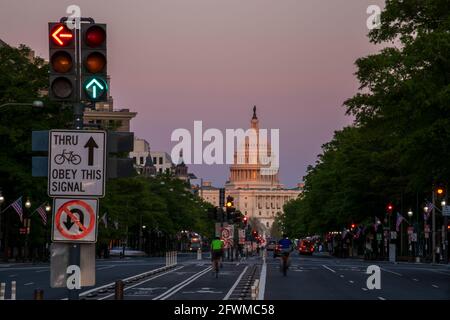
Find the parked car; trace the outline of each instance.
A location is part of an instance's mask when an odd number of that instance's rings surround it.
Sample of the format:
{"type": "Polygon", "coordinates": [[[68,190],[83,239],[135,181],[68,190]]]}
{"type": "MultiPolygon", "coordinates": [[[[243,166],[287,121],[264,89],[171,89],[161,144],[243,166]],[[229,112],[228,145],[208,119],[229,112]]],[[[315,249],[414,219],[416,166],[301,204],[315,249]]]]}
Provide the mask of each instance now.
{"type": "Polygon", "coordinates": [[[312,255],[314,251],[314,245],[311,241],[304,239],[302,239],[299,243],[297,248],[299,252],[299,254],[310,255],[312,255]]]}
{"type": "Polygon", "coordinates": [[[133,249],[129,247],[127,247],[125,248],[125,252],[123,251],[123,247],[113,247],[110,251],[110,256],[122,256],[123,252],[125,253],[125,256],[129,256],[138,257],[146,256],[146,253],[143,251],[133,249]]]}

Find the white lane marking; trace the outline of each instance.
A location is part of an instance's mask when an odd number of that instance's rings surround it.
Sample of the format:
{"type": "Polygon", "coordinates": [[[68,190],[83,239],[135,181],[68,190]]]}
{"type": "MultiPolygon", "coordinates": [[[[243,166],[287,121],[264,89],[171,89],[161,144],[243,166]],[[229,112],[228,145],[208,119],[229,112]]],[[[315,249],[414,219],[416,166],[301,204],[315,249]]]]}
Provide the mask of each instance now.
{"type": "Polygon", "coordinates": [[[48,269],[44,269],[46,270],[42,270],[34,271],[37,273],[49,271],[48,269]]]}
{"type": "Polygon", "coordinates": [[[12,274],[14,275],[9,275],[9,277],[16,277],[18,275],[16,274],[12,274]]]}
{"type": "Polygon", "coordinates": [[[400,276],[402,276],[402,274],[396,272],[383,268],[381,268],[381,270],[394,274],[400,276]]]}
{"type": "Polygon", "coordinates": [[[182,282],[176,285],[167,291],[156,297],[152,300],[165,300],[186,286],[202,276],[212,270],[212,266],[210,266],[195,274],[182,282]]]}
{"type": "Polygon", "coordinates": [[[24,284],[24,286],[26,286],[34,284],[34,282],[32,282],[24,284]]]}
{"type": "Polygon", "coordinates": [[[425,270],[437,273],[442,274],[449,276],[450,276],[450,274],[445,272],[437,271],[439,270],[427,269],[422,269],[425,270]]]}
{"type": "Polygon", "coordinates": [[[438,286],[433,284],[432,286],[435,288],[440,288],[438,286]]]}
{"type": "Polygon", "coordinates": [[[108,269],[114,268],[116,266],[112,265],[114,266],[108,266],[97,268],[97,271],[108,269]]]}
{"type": "Polygon", "coordinates": [[[367,291],[369,289],[365,288],[360,288],[364,291],[367,291]]]}
{"type": "Polygon", "coordinates": [[[381,300],[385,300],[387,299],[379,296],[378,299],[381,300]]]}
{"type": "Polygon", "coordinates": [[[267,268],[266,261],[264,258],[264,261],[261,272],[260,276],[259,287],[258,300],[264,300],[265,291],[267,272],[267,268]]]}
{"type": "Polygon", "coordinates": [[[236,287],[247,270],[248,268],[248,266],[246,266],[233,285],[229,291],[223,299],[224,300],[228,300],[230,296],[236,287]]]}
{"type": "Polygon", "coordinates": [[[418,279],[414,278],[411,280],[416,281],[420,281],[418,279]]]}
{"type": "Polygon", "coordinates": [[[344,275],[340,275],[341,278],[344,278],[344,275]]]}
{"type": "MultiPolygon", "coordinates": [[[[138,283],[131,286],[128,286],[124,288],[124,291],[128,290],[132,288],[147,282],[165,275],[177,270],[178,270],[184,267],[185,266],[180,266],[180,267],[158,275],[144,281],[138,283]]],[[[98,299],[99,300],[104,300],[115,295],[115,293],[114,293],[98,299]]],[[[95,289],[98,290],[98,289],[99,288],[95,289]]],[[[86,294],[85,292],[84,294],[86,294]]]]}
{"type": "Polygon", "coordinates": [[[353,284],[355,282],[353,280],[349,280],[349,282],[353,284]]]}
{"type": "Polygon", "coordinates": [[[325,265],[322,265],[323,267],[329,270],[334,273],[336,273],[336,271],[332,269],[325,265]]]}

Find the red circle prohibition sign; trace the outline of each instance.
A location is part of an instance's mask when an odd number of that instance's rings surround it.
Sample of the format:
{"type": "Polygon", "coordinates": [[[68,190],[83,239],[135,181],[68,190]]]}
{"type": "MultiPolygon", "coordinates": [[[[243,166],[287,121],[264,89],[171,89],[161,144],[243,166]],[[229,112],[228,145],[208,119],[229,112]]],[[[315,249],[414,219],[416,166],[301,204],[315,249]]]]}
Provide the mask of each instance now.
{"type": "Polygon", "coordinates": [[[95,215],[93,210],[91,206],[89,206],[86,202],[79,200],[73,200],[65,203],[58,210],[55,217],[56,226],[60,233],[66,238],[76,240],[81,239],[85,237],[92,231],[94,227],[95,215]],[[62,213],[66,213],[66,214],[79,228],[83,230],[80,234],[70,234],[67,230],[62,227],[60,218],[61,220],[62,213]],[[77,205],[82,207],[89,215],[89,225],[86,227],[80,223],[78,218],[70,211],[69,206],[77,205]]]}
{"type": "Polygon", "coordinates": [[[230,233],[228,229],[223,229],[222,232],[222,238],[228,238],[230,237],[230,233]]]}

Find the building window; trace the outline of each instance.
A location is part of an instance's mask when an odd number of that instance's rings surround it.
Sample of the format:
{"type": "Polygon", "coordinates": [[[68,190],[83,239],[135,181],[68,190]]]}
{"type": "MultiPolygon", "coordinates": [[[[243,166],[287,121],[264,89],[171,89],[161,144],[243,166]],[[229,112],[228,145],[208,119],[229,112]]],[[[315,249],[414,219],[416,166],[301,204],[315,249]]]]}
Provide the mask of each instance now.
{"type": "Polygon", "coordinates": [[[156,157],[153,157],[153,164],[157,164],[157,162],[156,157]]]}
{"type": "Polygon", "coordinates": [[[135,162],[137,165],[137,157],[133,157],[134,164],[135,162]]]}
{"type": "Polygon", "coordinates": [[[259,216],[261,216],[261,211],[259,211],[259,216]]]}
{"type": "Polygon", "coordinates": [[[88,123],[93,124],[94,122],[94,120],[89,120],[88,123]]]}
{"type": "Polygon", "coordinates": [[[140,158],[140,163],[143,164],[144,164],[144,158],[142,155],[140,158]]]}
{"type": "Polygon", "coordinates": [[[269,222],[266,222],[266,226],[269,228],[270,225],[269,222]]]}
{"type": "Polygon", "coordinates": [[[96,124],[101,124],[103,122],[100,120],[96,120],[96,124]]]}
{"type": "Polygon", "coordinates": [[[247,203],[245,203],[245,208],[247,208],[247,203]]]}
{"type": "Polygon", "coordinates": [[[163,158],[161,157],[159,157],[159,164],[162,165],[163,163],[163,158]]]}
{"type": "Polygon", "coordinates": [[[159,168],[159,173],[162,173],[162,168],[159,168]]]}

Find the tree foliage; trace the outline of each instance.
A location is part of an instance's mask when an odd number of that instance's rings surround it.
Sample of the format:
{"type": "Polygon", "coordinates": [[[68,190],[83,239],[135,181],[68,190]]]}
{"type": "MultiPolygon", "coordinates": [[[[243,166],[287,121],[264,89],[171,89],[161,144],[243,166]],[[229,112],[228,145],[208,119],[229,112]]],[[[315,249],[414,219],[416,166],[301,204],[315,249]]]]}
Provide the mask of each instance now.
{"type": "Polygon", "coordinates": [[[450,2],[442,0],[417,0],[409,1],[389,0],[381,16],[381,28],[370,31],[368,36],[371,42],[385,46],[380,52],[358,59],[356,75],[361,85],[359,91],[344,103],[347,114],[356,117],[352,125],[336,132],[332,140],[322,147],[322,152],[315,165],[310,167],[305,178],[305,192],[301,198],[285,206],[284,224],[290,233],[294,235],[333,230],[345,226],[352,222],[373,221],[374,216],[383,215],[386,201],[394,201],[405,210],[407,206],[416,206],[416,198],[423,200],[428,197],[434,183],[447,183],[450,179],[450,167],[446,161],[450,156],[450,2]]]}

